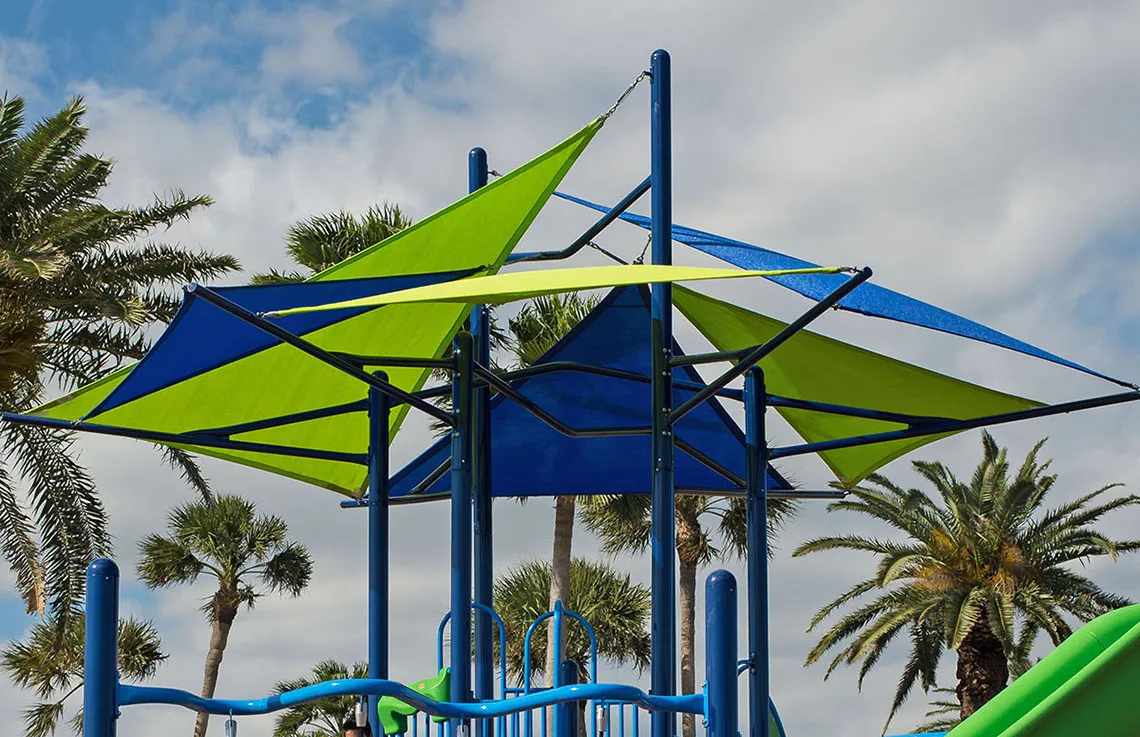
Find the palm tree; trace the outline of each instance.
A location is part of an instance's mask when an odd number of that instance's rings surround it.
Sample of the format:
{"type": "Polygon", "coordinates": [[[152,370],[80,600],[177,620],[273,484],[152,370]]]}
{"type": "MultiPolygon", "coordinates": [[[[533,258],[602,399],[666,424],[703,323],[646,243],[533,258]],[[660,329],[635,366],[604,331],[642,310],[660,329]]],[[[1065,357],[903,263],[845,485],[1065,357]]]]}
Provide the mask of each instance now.
{"type": "MultiPolygon", "coordinates": [[[[354,715],[358,700],[353,695],[321,699],[290,708],[280,714],[275,720],[274,737],[341,737],[343,722],[354,715]]],[[[368,667],[366,662],[357,662],[351,667],[330,658],[320,662],[312,668],[311,675],[292,680],[276,683],[274,693],[278,694],[327,681],[368,677],[368,667]]]]}
{"type": "MultiPolygon", "coordinates": [[[[632,582],[629,576],[604,563],[575,557],[570,568],[570,586],[564,606],[585,618],[595,630],[599,657],[616,666],[631,664],[641,671],[648,667],[651,647],[648,620],[651,609],[651,593],[648,587],[632,582]]],[[[548,595],[551,578],[551,565],[545,562],[531,561],[522,564],[499,577],[495,586],[496,609],[503,619],[507,634],[507,674],[519,685],[523,685],[524,665],[524,634],[535,619],[548,611],[548,595]]],[[[589,681],[590,642],[583,628],[567,620],[564,657],[578,662],[580,682],[589,681]]],[[[532,642],[530,670],[533,675],[543,674],[548,660],[547,643],[537,638],[532,642]]]]}
{"type": "MultiPolygon", "coordinates": [[[[585,318],[600,303],[596,297],[584,297],[577,293],[539,296],[525,305],[516,316],[507,323],[513,340],[518,368],[525,368],[533,364],[585,318]]],[[[555,500],[555,515],[553,539],[552,564],[547,611],[553,609],[556,601],[568,602],[570,593],[570,575],[573,531],[576,503],[575,496],[557,496],[555,500]]],[[[548,685],[552,685],[554,675],[553,648],[548,650],[546,668],[548,685]]],[[[553,639],[553,621],[548,628],[548,638],[553,639]]]]}
{"type": "MultiPolygon", "coordinates": [[[[214,577],[217,587],[202,607],[213,629],[205,665],[202,696],[208,698],[213,696],[223,655],[235,617],[243,604],[250,610],[264,593],[254,585],[255,580],[269,591],[298,596],[311,579],[312,563],[305,546],[287,539],[287,524],[278,516],[257,514],[254,504],[237,496],[219,495],[211,502],[191,502],[175,508],[168,516],[168,536],[150,534],[140,542],[139,578],[151,589],[193,582],[202,574],[214,577]]],[[[204,737],[209,714],[198,714],[195,737],[204,737]]]]}
{"type": "Polygon", "coordinates": [[[946,648],[957,652],[957,698],[963,720],[1003,689],[1010,673],[1028,668],[1028,655],[1037,632],[1044,631],[1056,646],[1072,632],[1066,613],[1084,621],[1129,603],[1126,598],[1106,591],[1069,568],[1070,563],[1104,555],[1115,556],[1140,548],[1140,540],[1115,540],[1093,527],[1112,511],[1140,503],[1140,496],[1103,497],[1119,484],[1111,484],[1051,508],[1043,506],[1058,477],[1048,473],[1050,462],[1037,461],[1044,439],[1034,446],[1012,477],[1006,453],[987,432],[982,434],[983,457],[968,483],[960,482],[943,463],[916,461],[912,466],[938,493],[934,497],[917,488],[903,489],[878,474],[869,478],[870,487],[855,488],[847,499],[833,503],[829,509],[856,512],[882,521],[901,534],[890,540],[851,535],[821,537],[805,543],[794,552],[797,556],[832,550],[869,552],[876,557],[876,571],[821,609],[813,618],[809,631],[846,604],[860,604],[826,631],[806,659],[809,665],[840,646],[827,668],[825,679],[841,664],[860,664],[858,684],[880,659],[889,643],[902,633],[910,637],[910,653],[896,690],[887,725],[917,684],[927,691],[934,686],[937,667],[946,648]]]}
{"type": "MultiPolygon", "coordinates": [[[[186,282],[210,280],[239,267],[233,257],[140,241],[156,229],[168,227],[212,202],[205,196],[188,197],[177,190],[142,207],[108,207],[98,199],[112,172],[112,161],[82,151],[89,131],[81,124],[86,111],[81,99],[73,99],[59,112],[26,129],[23,98],[0,96],[0,411],[22,412],[41,403],[47,391],[67,390],[102,377],[129,359],[138,359],[149,345],[148,328],[171,319],[181,300],[175,288],[186,282]]],[[[110,550],[106,516],[93,481],[76,459],[71,433],[3,422],[0,435],[0,551],[15,574],[17,586],[29,612],[43,612],[50,601],[54,620],[64,627],[66,616],[82,597],[87,563],[110,550]],[[27,506],[17,488],[26,489],[27,506]]],[[[210,491],[191,457],[179,449],[164,449],[167,459],[206,497],[210,491]]]]}
{"type": "MultiPolygon", "coordinates": [[[[681,693],[695,693],[696,682],[695,657],[696,598],[697,574],[699,568],[726,556],[744,557],[747,552],[747,507],[744,498],[692,495],[677,495],[675,505],[676,533],[675,545],[678,557],[678,579],[680,614],[681,693]],[[718,548],[703,520],[714,518],[723,546],[718,548]]],[[[603,550],[611,554],[626,552],[643,553],[650,548],[652,499],[647,495],[622,495],[589,498],[580,511],[583,523],[603,541],[603,550]]],[[[791,500],[771,499],[768,503],[769,540],[774,540],[776,530],[794,514],[795,506],[791,500]]],[[[693,737],[696,726],[691,714],[683,716],[683,735],[693,737]]]]}
{"type": "Polygon", "coordinates": [[[369,208],[361,217],[343,210],[335,213],[316,215],[293,224],[286,234],[286,249],[292,261],[305,271],[280,272],[275,270],[253,276],[252,282],[256,284],[301,281],[338,263],[410,226],[412,222],[397,205],[385,202],[369,208]]]}
{"type": "MultiPolygon", "coordinates": [[[[24,641],[9,644],[0,653],[0,665],[18,687],[34,691],[40,701],[23,712],[26,737],[46,737],[54,733],[69,698],[82,688],[84,680],[84,617],[81,613],[69,618],[63,628],[57,621],[45,620],[36,623],[24,641]]],[[[151,623],[132,617],[120,620],[118,630],[118,669],[122,677],[133,680],[149,679],[167,657],[161,650],[161,641],[151,623]]],[[[81,734],[83,713],[80,707],[69,721],[74,733],[81,734]]]]}

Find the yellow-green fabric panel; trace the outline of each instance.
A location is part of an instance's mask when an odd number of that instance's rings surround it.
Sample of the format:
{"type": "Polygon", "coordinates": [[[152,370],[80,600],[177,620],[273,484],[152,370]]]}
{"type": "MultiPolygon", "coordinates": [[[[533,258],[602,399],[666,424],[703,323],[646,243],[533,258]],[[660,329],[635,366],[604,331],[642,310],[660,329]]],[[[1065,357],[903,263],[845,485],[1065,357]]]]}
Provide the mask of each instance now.
{"type": "Polygon", "coordinates": [[[542,155],[470,194],[457,202],[387,239],[316,275],[312,280],[329,280],[389,275],[430,273],[496,266],[502,263],[603,123],[599,118],[542,155]]]}
{"type": "MultiPolygon", "coordinates": [[[[1037,402],[978,386],[811,332],[803,330],[760,362],[768,392],[778,396],[914,415],[966,419],[1042,406],[1037,402]]],[[[678,309],[719,350],[730,350],[761,344],[784,328],[786,323],[678,286],[674,291],[674,301],[678,309]]],[[[852,486],[894,459],[945,435],[886,442],[819,453],[841,482],[852,486]]],[[[898,423],[782,408],[777,411],[809,443],[901,429],[898,423]]]]}
{"type": "Polygon", "coordinates": [[[824,267],[789,270],[751,270],[655,265],[616,265],[542,270],[474,277],[328,304],[294,308],[268,314],[275,316],[374,306],[420,303],[500,304],[550,294],[640,284],[779,276],[798,274],[838,273],[840,267],[824,267]]]}
{"type": "MultiPolygon", "coordinates": [[[[367,386],[289,345],[278,344],[92,416],[87,416],[130,372],[129,366],[34,411],[39,415],[74,421],[80,419],[123,428],[180,433],[251,422],[366,399],[367,386]]],[[[545,202],[601,125],[597,120],[551,150],[433,216],[313,278],[327,280],[446,271],[484,265],[492,272],[502,264],[545,202]]],[[[362,354],[434,358],[442,355],[469,311],[465,304],[402,304],[371,310],[307,334],[304,338],[324,349],[362,354]]],[[[367,484],[367,468],[356,464],[186,445],[188,450],[274,472],[353,496],[367,484]]],[[[367,427],[364,413],[353,413],[242,434],[233,439],[303,448],[363,453],[367,451],[367,427]]],[[[420,390],[430,374],[425,369],[387,368],[391,384],[408,391],[420,390]]],[[[389,428],[394,435],[409,407],[401,405],[393,413],[389,428]]]]}

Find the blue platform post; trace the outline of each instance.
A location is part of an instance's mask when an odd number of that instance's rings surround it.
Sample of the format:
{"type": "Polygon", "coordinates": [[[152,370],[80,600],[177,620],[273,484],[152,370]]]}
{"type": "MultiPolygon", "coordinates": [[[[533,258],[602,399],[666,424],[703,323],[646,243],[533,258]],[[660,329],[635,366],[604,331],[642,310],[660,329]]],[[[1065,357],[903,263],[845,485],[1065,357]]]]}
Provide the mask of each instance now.
{"type": "Polygon", "coordinates": [[[765,428],[766,392],[763,371],[754,366],[745,373],[744,400],[745,408],[747,496],[747,558],[749,677],[749,737],[769,737],[769,708],[770,686],[769,663],[769,619],[767,493],[767,448],[765,428]]]}
{"type": "MultiPolygon", "coordinates": [[[[657,695],[676,695],[675,554],[675,497],[673,463],[673,438],[668,419],[672,406],[672,373],[669,365],[672,345],[672,293],[670,284],[653,284],[651,305],[652,413],[652,615],[651,692],[657,695]]],[[[651,216],[652,264],[671,265],[671,125],[670,58],[668,52],[659,49],[651,55],[651,216]]],[[[677,720],[673,713],[654,711],[651,716],[652,737],[673,737],[677,720]]]]}
{"type": "MultiPolygon", "coordinates": [[[[474,499],[474,602],[489,607],[493,607],[493,588],[494,582],[492,496],[490,472],[490,436],[489,387],[475,389],[472,406],[474,439],[473,495],[474,499]]],[[[494,675],[493,622],[489,614],[477,608],[475,614],[474,650],[475,668],[474,697],[478,701],[494,698],[494,675]]],[[[475,362],[489,367],[491,361],[489,311],[485,305],[474,305],[470,318],[475,362]]],[[[483,148],[471,148],[468,159],[469,192],[474,192],[488,183],[487,155],[483,148]]],[[[494,729],[494,720],[484,720],[483,737],[492,737],[494,729]]]]}
{"type": "Polygon", "coordinates": [[[83,705],[84,710],[83,737],[113,737],[115,733],[117,673],[117,648],[119,569],[112,560],[100,558],[92,562],[87,569],[87,588],[85,630],[84,676],[83,705]]]}
{"type": "Polygon", "coordinates": [[[737,585],[735,577],[728,571],[718,570],[711,573],[706,580],[706,618],[705,635],[706,681],[708,700],[707,737],[737,737],[738,720],[737,671],[737,585]]]}
{"type": "MultiPolygon", "coordinates": [[[[460,332],[454,341],[453,404],[453,418],[451,486],[451,632],[450,653],[451,675],[451,701],[456,702],[469,702],[471,698],[471,617],[472,575],[472,462],[473,448],[471,407],[473,391],[473,342],[470,333],[460,332]]],[[[458,723],[454,719],[451,723],[453,737],[458,723]]]]}
{"type": "MultiPolygon", "coordinates": [[[[559,704],[555,707],[555,737],[578,737],[578,726],[579,702],[570,701],[559,704]]],[[[558,685],[565,686],[578,684],[578,664],[572,660],[560,661],[557,680],[558,685]]]]}
{"type": "MultiPolygon", "coordinates": [[[[370,388],[368,410],[369,438],[368,541],[368,678],[385,679],[389,677],[389,503],[388,490],[389,468],[389,430],[390,398],[376,388],[370,388]]],[[[379,734],[377,727],[377,696],[368,696],[367,718],[374,734],[379,734]]],[[[378,371],[373,374],[384,381],[388,380],[386,373],[378,371]]]]}

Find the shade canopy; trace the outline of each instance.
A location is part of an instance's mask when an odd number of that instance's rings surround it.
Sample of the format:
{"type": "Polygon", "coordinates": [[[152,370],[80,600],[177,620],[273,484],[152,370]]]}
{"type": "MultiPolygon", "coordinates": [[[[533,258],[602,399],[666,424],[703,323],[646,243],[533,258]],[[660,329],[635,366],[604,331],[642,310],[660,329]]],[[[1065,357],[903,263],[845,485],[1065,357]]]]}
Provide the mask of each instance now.
{"type": "Polygon", "coordinates": [[[772,276],[794,273],[839,273],[840,267],[819,267],[791,272],[781,270],[751,271],[747,270],[657,265],[617,265],[518,272],[465,279],[448,283],[439,283],[330,303],[279,310],[267,313],[271,317],[326,311],[390,305],[428,303],[501,304],[544,295],[628,285],[772,276]]]}
{"type": "MultiPolygon", "coordinates": [[[[808,331],[801,331],[761,361],[768,393],[784,397],[929,418],[970,419],[1038,407],[1040,403],[978,386],[808,331]]],[[[674,291],[674,303],[683,315],[719,350],[730,350],[761,344],[782,331],[786,323],[678,286],[674,291]]],[[[853,485],[895,458],[946,435],[937,435],[821,452],[820,456],[844,484],[853,485]]],[[[851,437],[904,428],[901,423],[778,407],[780,414],[808,443],[851,437]]]]}
{"type": "MultiPolygon", "coordinates": [[[[838,308],[871,316],[889,319],[951,334],[1008,349],[1084,372],[1120,385],[1131,387],[1131,383],[1101,373],[959,315],[877,284],[866,282],[839,301],[838,308]]],[[[808,269],[817,265],[809,261],[693,228],[673,224],[672,239],[746,270],[786,270],[808,269]]],[[[816,301],[823,299],[840,285],[844,277],[837,274],[803,272],[766,277],[771,281],[816,301]]],[[[608,207],[580,198],[557,192],[558,197],[601,212],[608,211],[608,207]]],[[[628,212],[621,215],[621,219],[647,230],[651,227],[651,218],[628,212]]]]}
{"type": "MultiPolygon", "coordinates": [[[[643,382],[570,370],[515,381],[519,392],[574,429],[647,427],[651,424],[649,294],[645,287],[620,287],[611,291],[588,316],[533,365],[572,362],[632,372],[646,378],[643,382]]],[[[492,493],[501,497],[649,493],[651,486],[651,445],[649,435],[618,437],[569,437],[549,427],[513,401],[499,394],[490,401],[492,493]]],[[[716,398],[683,417],[675,429],[675,481],[678,491],[741,493],[746,472],[744,437],[716,398]]],[[[450,474],[433,473],[450,460],[450,434],[437,442],[393,476],[389,495],[396,500],[450,494],[450,474]],[[423,482],[437,474],[438,478],[428,485],[423,482]]],[[[704,383],[691,367],[673,368],[675,404],[686,400],[704,383]]],[[[769,469],[768,487],[776,491],[791,488],[781,476],[769,469]]],[[[675,354],[683,355],[679,346],[674,344],[675,354]]]]}
{"type": "MultiPolygon", "coordinates": [[[[273,444],[297,449],[362,454],[367,450],[366,386],[361,382],[219,310],[191,293],[158,343],[143,360],[34,411],[42,417],[70,421],[84,420],[112,428],[169,433],[185,433],[248,427],[287,416],[306,417],[284,425],[225,434],[237,441],[273,444]]],[[[551,150],[417,224],[302,283],[218,290],[227,298],[252,312],[307,305],[435,283],[477,271],[493,272],[502,264],[559,182],[602,124],[597,120],[551,150]]],[[[277,324],[303,333],[314,344],[328,351],[422,357],[440,357],[468,313],[462,304],[410,304],[281,319],[277,324]]],[[[190,450],[278,473],[347,494],[357,495],[366,483],[367,467],[356,463],[189,445],[190,450]]],[[[421,388],[429,373],[424,368],[388,368],[390,383],[408,392],[421,388]]],[[[397,429],[408,408],[402,404],[392,415],[391,430],[397,429]]]]}

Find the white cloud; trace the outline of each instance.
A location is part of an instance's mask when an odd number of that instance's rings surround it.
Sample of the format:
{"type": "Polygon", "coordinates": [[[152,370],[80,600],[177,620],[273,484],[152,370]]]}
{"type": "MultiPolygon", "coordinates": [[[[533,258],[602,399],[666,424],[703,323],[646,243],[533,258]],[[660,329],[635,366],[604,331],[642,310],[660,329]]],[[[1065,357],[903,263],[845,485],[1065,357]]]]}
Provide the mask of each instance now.
{"type": "MultiPolygon", "coordinates": [[[[280,241],[288,224],[305,215],[392,198],[419,218],[465,193],[466,150],[484,144],[494,167],[503,172],[571,132],[608,106],[659,45],[673,51],[677,220],[827,263],[870,263],[879,282],[934,301],[1062,353],[1128,375],[1137,348],[1115,342],[1113,326],[1137,318],[1137,302],[1121,301],[1122,314],[1091,318],[1077,309],[1083,297],[1136,272],[1137,249],[1089,261],[1103,235],[1135,223],[1140,203],[1140,138],[1136,137],[1140,8],[1131,3],[961,3],[936,7],[906,3],[535,3],[516,1],[454,7],[435,16],[428,38],[434,53],[455,63],[455,75],[387,83],[346,108],[329,130],[306,130],[277,104],[243,91],[189,113],[164,103],[160,90],[117,89],[76,80],[91,108],[92,146],[118,160],[109,200],[134,203],[172,186],[215,195],[218,204],[170,234],[185,243],[239,254],[248,272],[284,264],[280,241]]],[[[364,515],[337,509],[334,496],[246,469],[210,464],[210,477],[288,519],[293,534],[313,548],[318,564],[315,585],[297,602],[268,598],[239,618],[222,671],[221,695],[257,696],[325,656],[364,658],[364,515]]],[[[813,637],[802,633],[814,609],[866,571],[866,563],[783,556],[773,569],[774,691],[790,734],[865,735],[882,724],[903,652],[892,653],[858,695],[849,671],[821,684],[821,669],[799,667],[813,637]]],[[[434,668],[434,626],[447,603],[447,512],[429,504],[395,511],[394,673],[416,680],[434,668]]],[[[819,324],[826,331],[999,388],[1052,399],[1097,392],[1097,384],[1012,356],[902,327],[831,315],[819,324]]],[[[1126,407],[1000,429],[997,437],[1018,455],[1047,433],[1065,499],[1110,480],[1137,481],[1140,415],[1126,407]]],[[[135,543],[187,494],[149,451],[128,442],[100,439],[83,444],[108,499],[124,571],[130,576],[135,543]]],[[[323,85],[359,74],[360,59],[341,33],[349,11],[304,8],[265,24],[264,81],[323,85]]],[[[642,178],[648,169],[647,92],[643,89],[607,124],[568,181],[567,190],[610,202],[642,178]]],[[[207,590],[201,586],[137,602],[158,624],[172,656],[157,682],[197,690],[208,631],[195,607],[207,590]]],[[[549,503],[498,504],[499,565],[548,554],[549,503]]],[[[537,248],[561,243],[591,216],[557,204],[528,239],[537,248]]],[[[120,735],[189,728],[190,715],[167,709],[126,710],[120,735]]],[[[812,506],[784,534],[785,546],[855,524],[812,506]]],[[[764,288],[714,287],[750,306],[787,314],[804,304],[764,288]]],[[[973,434],[915,454],[945,459],[964,474],[976,461],[978,440],[973,434]]],[[[1128,560],[1097,574],[1109,588],[1135,594],[1137,561],[1128,560]]],[[[181,80],[216,88],[222,73],[209,28],[203,29],[197,62],[212,70],[210,80],[181,80]]],[[[635,253],[645,236],[626,228],[600,240],[635,253]]],[[[25,695],[5,687],[0,702],[10,732],[25,695]]],[[[791,467],[811,487],[827,481],[819,464],[798,461],[791,467]]],[[[243,721],[242,735],[270,734],[271,719],[243,721]]],[[[916,698],[895,727],[918,722],[925,700],[916,698]]],[[[407,460],[426,432],[400,439],[399,460],[407,460]]],[[[0,82],[24,72],[0,53],[0,82]]],[[[581,532],[576,550],[593,553],[597,545],[581,532]]],[[[1110,531],[1127,536],[1131,516],[1125,514],[1110,531]]],[[[649,562],[637,558],[634,573],[644,579],[649,562]]],[[[890,471],[911,482],[900,462],[890,471]]]]}

